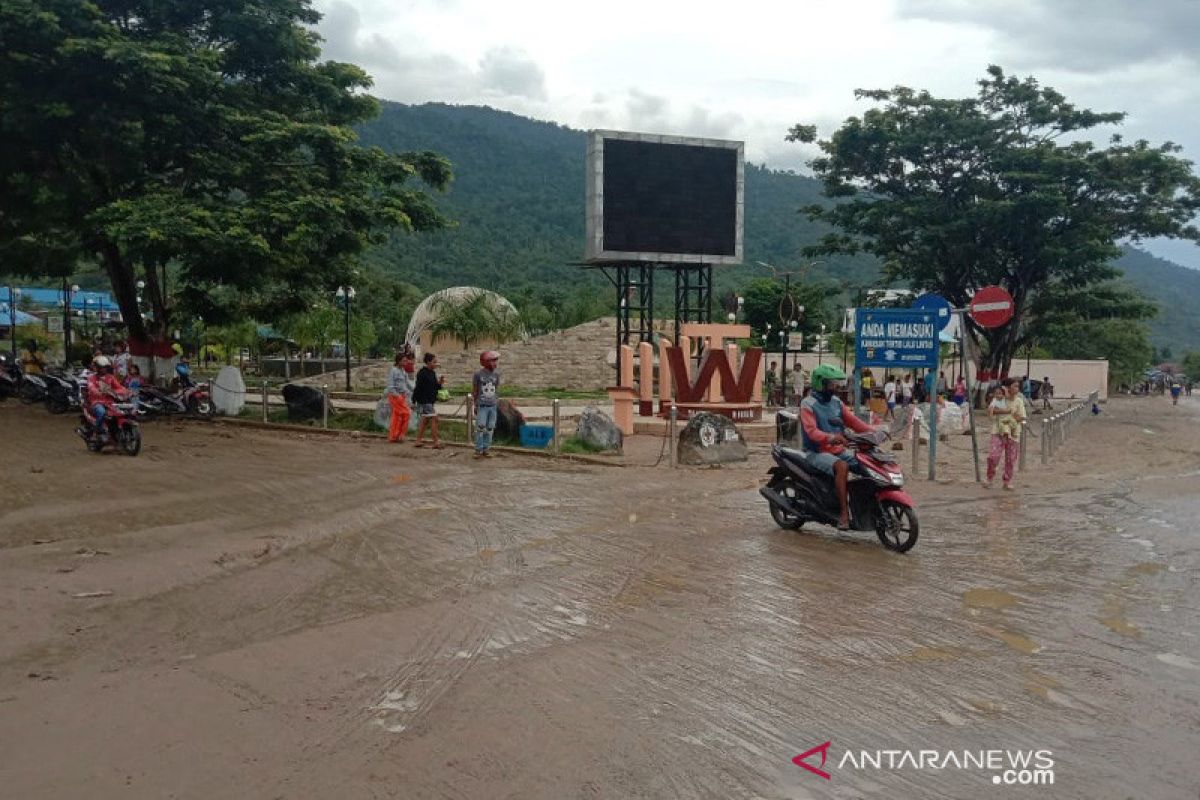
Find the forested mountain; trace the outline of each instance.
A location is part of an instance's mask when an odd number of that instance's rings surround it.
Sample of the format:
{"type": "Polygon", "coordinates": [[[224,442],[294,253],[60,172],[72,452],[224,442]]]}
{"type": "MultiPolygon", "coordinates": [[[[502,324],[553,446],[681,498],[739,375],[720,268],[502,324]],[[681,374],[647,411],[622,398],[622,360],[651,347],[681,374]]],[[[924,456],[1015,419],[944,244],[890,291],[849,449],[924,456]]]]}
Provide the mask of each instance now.
{"type": "MultiPolygon", "coordinates": [[[[438,204],[457,224],[456,228],[415,237],[399,235],[372,255],[374,262],[386,264],[406,280],[429,289],[463,281],[506,292],[536,281],[578,281],[580,268],[570,266],[584,255],[584,195],[586,135],[580,131],[487,108],[429,104],[414,106],[385,103],[382,115],[361,129],[362,143],[392,150],[432,149],[450,158],[455,180],[438,204]]],[[[819,186],[815,181],[746,164],[745,260],[793,266],[800,263],[799,248],[815,239],[819,229],[796,211],[801,205],[819,200],[819,186]]],[[[874,259],[836,257],[817,265],[815,273],[841,281],[869,281],[878,271],[874,259]]],[[[720,284],[739,283],[751,274],[766,275],[762,268],[718,269],[720,284]]]]}
{"type": "MultiPolygon", "coordinates": [[[[482,107],[385,103],[381,116],[360,128],[361,142],[393,151],[433,149],[451,159],[455,178],[449,190],[438,198],[439,207],[456,223],[453,228],[417,236],[399,235],[370,253],[367,260],[403,280],[429,290],[456,284],[475,284],[510,295],[570,290],[581,285],[607,286],[599,276],[572,265],[582,259],[584,248],[584,187],[586,140],[582,131],[482,107]]],[[[745,261],[748,266],[760,261],[788,267],[802,263],[799,250],[816,239],[823,229],[796,210],[821,199],[819,183],[811,178],[746,164],[745,261]]],[[[1118,263],[1131,283],[1160,304],[1160,315],[1150,323],[1152,343],[1176,350],[1200,349],[1200,274],[1130,247],[1118,263]]],[[[872,283],[878,275],[878,263],[870,257],[830,257],[817,262],[810,275],[848,287],[872,283]]],[[[737,286],[751,277],[770,274],[759,267],[718,268],[718,286],[737,286]]]]}
{"type": "Polygon", "coordinates": [[[1116,263],[1124,271],[1127,281],[1159,305],[1159,313],[1149,324],[1151,342],[1158,348],[1168,347],[1178,354],[1191,350],[1200,350],[1200,270],[1193,270],[1156,257],[1142,250],[1128,247],[1125,253],[1116,263]]]}

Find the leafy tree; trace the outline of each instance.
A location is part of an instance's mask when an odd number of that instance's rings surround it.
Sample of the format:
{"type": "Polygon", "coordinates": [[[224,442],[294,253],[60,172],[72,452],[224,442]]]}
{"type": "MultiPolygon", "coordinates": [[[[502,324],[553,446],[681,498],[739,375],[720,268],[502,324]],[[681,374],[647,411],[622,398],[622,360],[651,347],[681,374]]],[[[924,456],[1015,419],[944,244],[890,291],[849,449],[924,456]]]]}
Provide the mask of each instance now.
{"type": "MultiPolygon", "coordinates": [[[[915,288],[937,291],[958,307],[967,304],[973,291],[986,284],[1003,284],[1016,300],[1016,317],[1005,327],[983,330],[968,321],[970,335],[986,343],[983,368],[1006,371],[1013,355],[1028,337],[1038,337],[1045,320],[1025,318],[1033,302],[1049,308],[1063,303],[1068,294],[1111,279],[1113,272],[1104,266],[1121,254],[1117,240],[1147,236],[1168,236],[1200,240],[1200,230],[1191,222],[1200,207],[1200,183],[1174,144],[1124,143],[1116,135],[1103,150],[1081,136],[1099,125],[1120,123],[1126,115],[1075,108],[1064,96],[1030,78],[1019,80],[992,66],[974,98],[943,99],[905,87],[873,91],[859,90],[855,96],[883,104],[847,121],[820,147],[824,155],[811,163],[833,205],[806,207],[807,216],[837,227],[806,254],[870,252],[883,259],[886,276],[908,280],[915,288]]],[[[815,141],[815,127],[799,125],[790,130],[789,140],[815,141]]]]}
{"type": "Polygon", "coordinates": [[[1143,323],[1112,319],[1092,319],[1074,322],[1069,325],[1049,325],[1042,335],[1041,344],[1052,357],[1066,359],[1107,359],[1109,363],[1109,383],[1114,385],[1135,383],[1151,364],[1153,352],[1148,340],[1148,331],[1143,323]]]}
{"type": "Polygon", "coordinates": [[[1190,380],[1195,380],[1200,377],[1200,351],[1188,351],[1183,356],[1180,363],[1182,371],[1187,375],[1190,380]]]}
{"type": "MultiPolygon", "coordinates": [[[[785,282],[772,278],[755,278],[744,284],[739,292],[744,299],[743,320],[751,326],[756,341],[765,341],[761,338],[766,334],[765,345],[768,350],[782,350],[782,342],[777,333],[782,329],[781,313],[786,317],[788,304],[785,300],[785,282]]],[[[796,306],[805,308],[802,315],[797,314],[797,325],[790,340],[790,347],[798,347],[799,339],[796,334],[804,335],[804,343],[815,343],[815,337],[820,331],[820,325],[824,323],[829,331],[838,327],[835,323],[835,314],[830,305],[830,299],[839,293],[837,287],[831,284],[792,282],[790,292],[796,306]]]]}
{"type": "Polygon", "coordinates": [[[319,61],[319,39],[311,27],[320,19],[309,0],[6,0],[0,7],[0,95],[5,99],[0,127],[0,262],[9,271],[48,276],[68,274],[81,256],[100,260],[133,336],[162,335],[170,329],[173,298],[215,323],[240,315],[272,319],[308,305],[307,290],[332,288],[345,280],[350,260],[372,241],[382,241],[389,229],[429,230],[443,223],[427,195],[412,182],[442,189],[451,177],[447,160],[431,152],[394,155],[356,145],[352,127],[377,113],[378,103],[363,93],[371,79],[356,66],[319,61]],[[142,279],[152,321],[144,323],[137,309],[137,280],[142,279]]]}

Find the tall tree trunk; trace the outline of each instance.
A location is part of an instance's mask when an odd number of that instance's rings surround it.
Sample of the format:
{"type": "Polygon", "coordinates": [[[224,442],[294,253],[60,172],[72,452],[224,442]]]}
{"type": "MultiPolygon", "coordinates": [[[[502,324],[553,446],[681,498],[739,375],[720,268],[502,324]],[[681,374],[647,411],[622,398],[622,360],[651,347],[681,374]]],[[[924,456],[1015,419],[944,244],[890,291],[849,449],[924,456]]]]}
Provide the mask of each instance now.
{"type": "Polygon", "coordinates": [[[100,253],[104,269],[109,278],[114,297],[129,331],[131,338],[144,341],[147,337],[147,330],[141,315],[137,300],[136,276],[133,266],[124,261],[118,247],[114,243],[105,240],[100,247],[100,253]]]}
{"type": "Polygon", "coordinates": [[[166,338],[169,324],[169,320],[164,289],[161,283],[155,264],[150,263],[145,265],[144,273],[145,277],[145,297],[150,305],[153,317],[147,326],[149,334],[157,338],[166,338]]]}

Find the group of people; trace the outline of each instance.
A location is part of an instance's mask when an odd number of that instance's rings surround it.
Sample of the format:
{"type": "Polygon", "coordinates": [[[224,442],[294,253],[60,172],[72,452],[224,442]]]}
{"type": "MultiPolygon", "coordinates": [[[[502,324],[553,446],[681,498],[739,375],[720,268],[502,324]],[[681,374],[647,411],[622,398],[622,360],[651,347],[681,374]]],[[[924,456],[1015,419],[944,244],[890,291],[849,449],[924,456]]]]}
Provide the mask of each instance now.
{"type": "MultiPolygon", "coordinates": [[[[445,378],[437,374],[438,361],[434,353],[428,352],[422,355],[423,366],[419,371],[415,370],[416,355],[410,347],[405,347],[395,357],[384,396],[390,407],[391,413],[388,436],[390,442],[401,443],[405,442],[414,406],[420,418],[416,436],[415,447],[443,448],[439,436],[436,402],[449,400],[449,392],[444,387],[445,378]],[[424,437],[428,429],[432,439],[427,443],[424,437]]],[[[498,416],[500,376],[498,368],[500,355],[497,351],[488,350],[480,354],[480,369],[475,372],[472,379],[472,393],[476,432],[474,457],[480,459],[492,457],[491,447],[498,416]]]]}

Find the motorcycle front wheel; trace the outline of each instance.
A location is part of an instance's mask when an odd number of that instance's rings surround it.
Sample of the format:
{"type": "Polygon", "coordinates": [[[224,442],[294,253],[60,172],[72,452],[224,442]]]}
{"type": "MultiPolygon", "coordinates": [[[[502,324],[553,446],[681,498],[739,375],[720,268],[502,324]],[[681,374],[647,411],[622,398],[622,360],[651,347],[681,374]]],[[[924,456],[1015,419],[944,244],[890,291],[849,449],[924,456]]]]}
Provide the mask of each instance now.
{"type": "MultiPolygon", "coordinates": [[[[772,517],[779,527],[789,530],[795,530],[800,529],[806,520],[798,515],[790,514],[769,502],[769,509],[772,517]]],[[[785,478],[768,485],[771,489],[790,501],[794,501],[798,496],[798,490],[794,481],[789,478],[785,478]]]]}
{"type": "Polygon", "coordinates": [[[880,503],[876,523],[877,536],[885,548],[901,553],[909,551],[916,543],[919,533],[919,525],[915,511],[910,507],[894,501],[884,501],[880,503]]]}
{"type": "Polygon", "coordinates": [[[121,445],[124,452],[131,456],[137,456],[140,451],[142,442],[139,428],[132,426],[124,428],[121,434],[121,445]]]}

